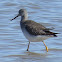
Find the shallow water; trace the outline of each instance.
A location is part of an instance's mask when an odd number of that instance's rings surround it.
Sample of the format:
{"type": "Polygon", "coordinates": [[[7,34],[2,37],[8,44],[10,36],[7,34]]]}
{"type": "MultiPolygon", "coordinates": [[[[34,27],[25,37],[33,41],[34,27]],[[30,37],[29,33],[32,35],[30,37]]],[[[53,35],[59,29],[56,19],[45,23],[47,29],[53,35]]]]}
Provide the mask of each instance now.
{"type": "Polygon", "coordinates": [[[28,61],[33,62],[46,62],[44,61],[49,62],[62,62],[62,1],[60,0],[11,0],[13,1],[9,0],[0,0],[0,62],[30,62],[28,61]],[[26,51],[28,43],[28,41],[24,36],[20,28],[20,17],[19,17],[16,19],[12,21],[9,21],[18,14],[18,10],[21,8],[23,8],[27,9],[29,17],[29,19],[30,19],[42,24],[47,27],[50,28],[54,27],[55,29],[51,31],[61,33],[57,35],[59,36],[55,38],[52,38],[45,40],[45,42],[49,49],[49,52],[47,52],[46,53],[45,48],[42,42],[31,42],[29,52],[26,51]]]}

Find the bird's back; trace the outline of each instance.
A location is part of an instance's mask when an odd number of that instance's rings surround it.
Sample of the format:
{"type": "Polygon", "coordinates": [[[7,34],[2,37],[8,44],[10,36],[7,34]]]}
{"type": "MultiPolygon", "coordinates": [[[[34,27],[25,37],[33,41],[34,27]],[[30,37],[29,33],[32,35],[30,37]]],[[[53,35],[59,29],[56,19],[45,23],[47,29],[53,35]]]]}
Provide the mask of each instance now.
{"type": "Polygon", "coordinates": [[[56,33],[50,32],[47,28],[40,24],[31,20],[25,20],[27,21],[23,22],[22,26],[23,24],[24,27],[28,32],[29,33],[32,35],[36,35],[34,36],[41,35],[50,35],[57,36],[54,34],[58,34],[56,33]]]}

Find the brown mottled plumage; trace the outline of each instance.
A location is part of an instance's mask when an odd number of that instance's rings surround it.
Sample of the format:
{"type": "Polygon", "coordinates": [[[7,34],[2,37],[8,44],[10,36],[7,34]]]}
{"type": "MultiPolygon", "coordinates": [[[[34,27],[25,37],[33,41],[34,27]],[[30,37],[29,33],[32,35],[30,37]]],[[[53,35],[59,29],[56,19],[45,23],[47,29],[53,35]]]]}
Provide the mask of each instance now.
{"type": "Polygon", "coordinates": [[[51,32],[46,28],[42,25],[31,20],[27,20],[27,21],[22,24],[24,24],[26,29],[31,35],[36,35],[34,36],[39,35],[53,35],[54,37],[58,37],[55,35],[59,33],[55,33],[51,32]]]}

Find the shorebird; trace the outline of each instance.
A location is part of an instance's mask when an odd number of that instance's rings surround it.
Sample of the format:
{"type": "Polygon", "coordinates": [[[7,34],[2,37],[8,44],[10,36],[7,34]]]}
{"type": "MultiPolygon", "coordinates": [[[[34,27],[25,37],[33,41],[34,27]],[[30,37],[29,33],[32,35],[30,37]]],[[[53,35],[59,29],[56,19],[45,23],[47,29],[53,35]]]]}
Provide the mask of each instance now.
{"type": "Polygon", "coordinates": [[[28,20],[28,15],[26,9],[20,9],[18,15],[12,19],[11,20],[11,21],[15,19],[19,16],[21,16],[20,26],[24,35],[29,41],[27,51],[29,51],[29,48],[30,42],[38,42],[42,41],[46,48],[47,53],[48,52],[48,48],[44,42],[44,40],[45,40],[52,37],[57,37],[56,33],[57,35],[58,33],[51,32],[50,29],[49,29],[38,23],[31,20],[28,20]]]}

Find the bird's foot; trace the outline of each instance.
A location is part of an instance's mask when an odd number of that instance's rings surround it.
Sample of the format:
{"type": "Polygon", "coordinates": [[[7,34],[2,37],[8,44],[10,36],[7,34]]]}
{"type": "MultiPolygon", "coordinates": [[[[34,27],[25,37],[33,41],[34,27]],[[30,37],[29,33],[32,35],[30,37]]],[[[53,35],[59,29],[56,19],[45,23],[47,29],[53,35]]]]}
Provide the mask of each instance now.
{"type": "Polygon", "coordinates": [[[30,51],[28,49],[25,51],[30,51]]]}
{"type": "Polygon", "coordinates": [[[46,45],[46,50],[48,53],[48,47],[46,45]]]}

